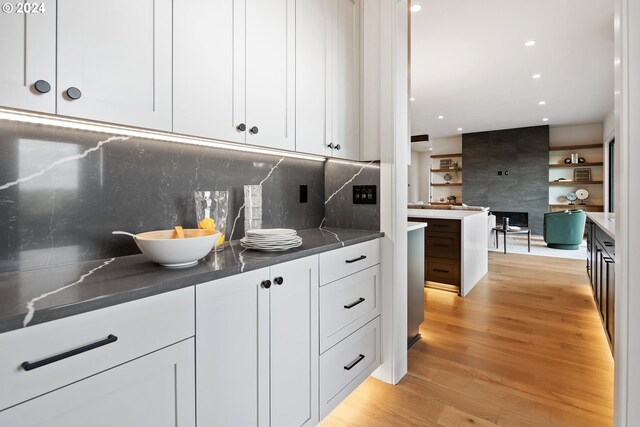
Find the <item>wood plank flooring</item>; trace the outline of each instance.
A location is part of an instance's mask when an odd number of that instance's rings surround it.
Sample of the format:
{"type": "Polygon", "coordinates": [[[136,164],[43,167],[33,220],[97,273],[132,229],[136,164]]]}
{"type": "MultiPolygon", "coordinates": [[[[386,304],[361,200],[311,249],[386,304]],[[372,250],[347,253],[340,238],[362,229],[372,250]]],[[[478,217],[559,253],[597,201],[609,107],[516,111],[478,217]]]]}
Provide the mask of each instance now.
{"type": "Polygon", "coordinates": [[[425,289],[425,321],[421,327],[422,339],[409,350],[409,372],[396,387],[370,378],[321,423],[322,427],[347,426],[427,426],[464,427],[468,426],[569,427],[611,426],[613,399],[613,361],[591,293],[584,261],[525,255],[489,253],[490,271],[465,299],[444,291],[425,289]]]}

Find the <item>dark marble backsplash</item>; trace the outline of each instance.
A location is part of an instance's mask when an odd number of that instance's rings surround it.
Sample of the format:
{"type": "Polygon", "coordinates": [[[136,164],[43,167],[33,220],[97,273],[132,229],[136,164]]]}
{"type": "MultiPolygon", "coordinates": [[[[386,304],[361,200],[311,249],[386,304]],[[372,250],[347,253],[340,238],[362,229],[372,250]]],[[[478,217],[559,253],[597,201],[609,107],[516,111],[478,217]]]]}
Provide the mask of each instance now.
{"type": "Polygon", "coordinates": [[[346,162],[338,160],[328,160],[325,167],[325,203],[326,227],[353,228],[367,230],[380,230],[380,164],[370,162],[364,163],[346,162]],[[353,204],[353,185],[376,185],[377,193],[377,204],[353,204]]]}
{"type": "Polygon", "coordinates": [[[193,191],[198,190],[230,190],[227,238],[237,217],[233,240],[244,236],[243,189],[244,184],[258,184],[263,181],[263,227],[284,227],[303,229],[325,226],[379,230],[379,205],[353,205],[351,201],[351,184],[379,184],[379,167],[363,163],[308,160],[139,138],[0,120],[0,272],[28,270],[50,266],[140,253],[132,239],[110,235],[113,230],[137,232],[171,228],[175,225],[196,227],[193,191]],[[298,187],[303,184],[308,187],[308,203],[300,203],[298,187]]]}

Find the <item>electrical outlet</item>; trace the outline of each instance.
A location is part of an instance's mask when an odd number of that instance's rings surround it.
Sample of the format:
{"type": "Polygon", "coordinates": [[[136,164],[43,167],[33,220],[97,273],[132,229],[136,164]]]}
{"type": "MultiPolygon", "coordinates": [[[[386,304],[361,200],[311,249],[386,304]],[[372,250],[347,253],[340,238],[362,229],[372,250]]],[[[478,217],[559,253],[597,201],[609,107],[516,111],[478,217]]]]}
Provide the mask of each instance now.
{"type": "Polygon", "coordinates": [[[353,185],[353,204],[377,204],[377,185],[353,185]]]}
{"type": "Polygon", "coordinates": [[[502,176],[503,174],[503,172],[502,171],[498,171],[497,174],[498,176],[502,176]]]}
{"type": "Polygon", "coordinates": [[[299,197],[300,203],[307,203],[308,201],[308,186],[306,185],[300,185],[299,193],[299,197]]]}

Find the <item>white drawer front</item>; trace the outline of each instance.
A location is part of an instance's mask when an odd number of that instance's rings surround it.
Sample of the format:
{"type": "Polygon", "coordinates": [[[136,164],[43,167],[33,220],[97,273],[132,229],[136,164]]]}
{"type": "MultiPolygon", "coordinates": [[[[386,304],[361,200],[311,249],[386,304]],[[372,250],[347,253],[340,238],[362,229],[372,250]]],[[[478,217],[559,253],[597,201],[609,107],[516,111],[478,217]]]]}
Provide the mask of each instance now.
{"type": "Polygon", "coordinates": [[[319,255],[320,275],[320,284],[321,286],[372,266],[380,263],[380,239],[369,241],[323,253],[319,255]]]}
{"type": "Polygon", "coordinates": [[[194,335],[194,286],[183,289],[93,311],[5,333],[0,336],[0,410],[84,378],[182,340],[194,335]],[[23,362],[33,363],[104,340],[112,334],[117,340],[87,351],[27,371],[22,366],[23,362]]]}
{"type": "Polygon", "coordinates": [[[372,319],[380,314],[381,307],[380,296],[381,292],[380,275],[380,266],[377,265],[326,285],[320,288],[320,349],[321,353],[325,351],[352,333],[372,319]]]}
{"type": "Polygon", "coordinates": [[[376,318],[322,355],[320,359],[320,408],[321,418],[325,417],[376,369],[380,364],[380,316],[376,318]]]}

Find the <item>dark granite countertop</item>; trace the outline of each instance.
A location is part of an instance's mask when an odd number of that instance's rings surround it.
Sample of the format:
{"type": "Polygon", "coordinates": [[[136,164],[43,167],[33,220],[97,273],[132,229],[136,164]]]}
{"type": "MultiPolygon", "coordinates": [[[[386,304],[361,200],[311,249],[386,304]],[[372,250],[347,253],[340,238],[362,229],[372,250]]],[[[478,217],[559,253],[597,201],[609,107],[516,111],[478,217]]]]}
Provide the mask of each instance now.
{"type": "Polygon", "coordinates": [[[301,247],[283,252],[268,253],[244,250],[236,240],[228,243],[223,251],[211,253],[196,266],[180,269],[173,269],[160,266],[149,260],[142,254],[20,272],[11,272],[0,275],[0,333],[134,300],[245,272],[382,237],[383,233],[373,231],[331,228],[299,230],[298,233],[304,241],[301,247]]]}

